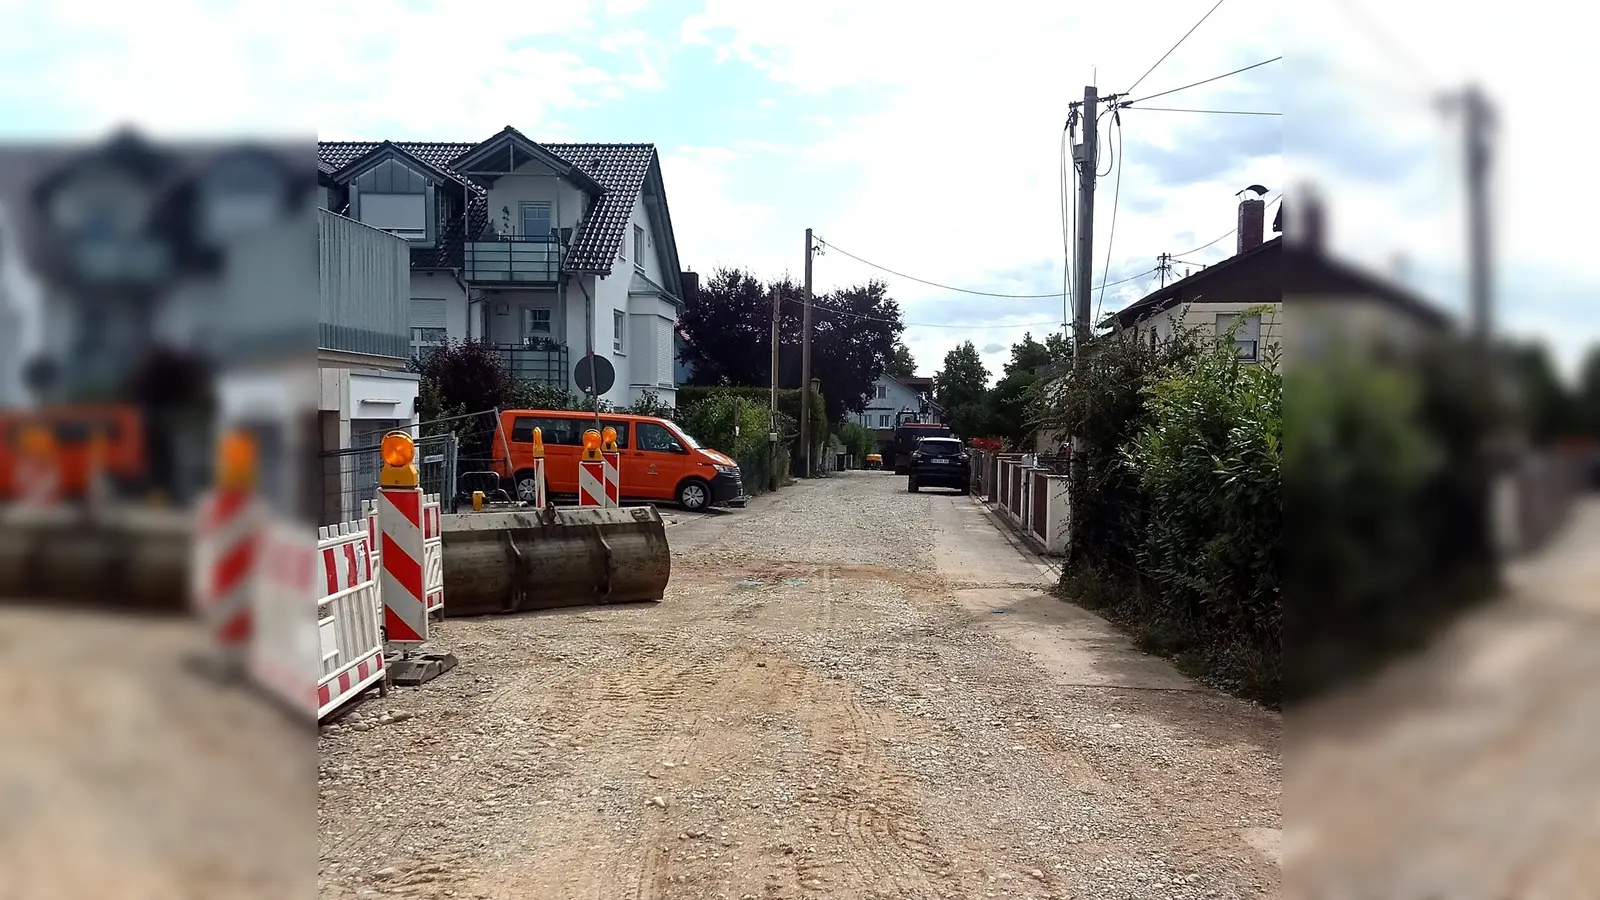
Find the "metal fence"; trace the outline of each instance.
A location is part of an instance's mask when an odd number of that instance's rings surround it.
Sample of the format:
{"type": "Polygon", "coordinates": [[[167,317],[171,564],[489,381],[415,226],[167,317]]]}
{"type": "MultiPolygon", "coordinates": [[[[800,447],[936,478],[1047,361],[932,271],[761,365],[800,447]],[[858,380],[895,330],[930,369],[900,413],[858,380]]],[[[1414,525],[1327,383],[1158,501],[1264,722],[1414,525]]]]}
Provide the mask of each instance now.
{"type": "MultiPolygon", "coordinates": [[[[373,445],[327,451],[320,453],[322,490],[319,525],[334,525],[360,518],[361,501],[374,499],[379,475],[383,466],[379,446],[373,445]]],[[[420,482],[423,493],[439,493],[444,512],[455,512],[459,441],[456,434],[452,432],[418,438],[416,444],[420,482]]]]}

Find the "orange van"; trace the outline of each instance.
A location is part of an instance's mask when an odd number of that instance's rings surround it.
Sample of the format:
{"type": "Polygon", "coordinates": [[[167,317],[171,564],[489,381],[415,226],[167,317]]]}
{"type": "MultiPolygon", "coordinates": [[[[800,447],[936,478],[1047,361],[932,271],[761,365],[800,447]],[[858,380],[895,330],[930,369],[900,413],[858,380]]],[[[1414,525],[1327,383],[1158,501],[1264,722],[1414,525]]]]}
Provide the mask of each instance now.
{"type": "MultiPolygon", "coordinates": [[[[739,467],[733,459],[703,445],[670,419],[608,412],[600,416],[600,428],[615,428],[620,456],[620,491],[624,501],[671,502],[693,512],[713,506],[743,506],[746,500],[739,467]]],[[[542,410],[503,410],[494,442],[493,472],[515,484],[515,496],[529,502],[534,497],[533,468],[533,430],[539,427],[545,450],[547,491],[554,497],[577,497],[583,432],[596,428],[594,413],[542,410]]]]}
{"type": "Polygon", "coordinates": [[[123,406],[66,406],[0,412],[0,501],[14,500],[21,494],[21,486],[17,482],[17,465],[22,454],[22,435],[31,427],[43,427],[54,436],[60,480],[59,492],[62,499],[78,499],[87,492],[90,472],[91,435],[98,430],[106,439],[106,475],[114,487],[129,488],[142,483],[146,477],[146,450],[141,418],[135,409],[123,406]]]}

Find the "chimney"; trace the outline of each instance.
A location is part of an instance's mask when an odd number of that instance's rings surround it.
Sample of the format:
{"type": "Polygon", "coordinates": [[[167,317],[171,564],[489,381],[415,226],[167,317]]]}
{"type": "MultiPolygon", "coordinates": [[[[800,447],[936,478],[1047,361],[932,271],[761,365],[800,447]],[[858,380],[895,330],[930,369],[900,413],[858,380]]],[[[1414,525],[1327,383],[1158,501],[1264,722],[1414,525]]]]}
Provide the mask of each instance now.
{"type": "Polygon", "coordinates": [[[1322,253],[1325,235],[1324,211],[1320,198],[1314,190],[1308,186],[1298,191],[1296,213],[1287,219],[1284,231],[1288,243],[1314,254],[1322,253]]]}
{"type": "Polygon", "coordinates": [[[680,272],[680,284],[683,298],[686,300],[691,299],[698,293],[699,285],[699,279],[697,273],[690,271],[680,272]]]}
{"type": "Polygon", "coordinates": [[[1242,254],[1261,246],[1264,240],[1264,218],[1265,202],[1258,197],[1251,197],[1241,201],[1238,208],[1237,231],[1237,253],[1242,254]]]}

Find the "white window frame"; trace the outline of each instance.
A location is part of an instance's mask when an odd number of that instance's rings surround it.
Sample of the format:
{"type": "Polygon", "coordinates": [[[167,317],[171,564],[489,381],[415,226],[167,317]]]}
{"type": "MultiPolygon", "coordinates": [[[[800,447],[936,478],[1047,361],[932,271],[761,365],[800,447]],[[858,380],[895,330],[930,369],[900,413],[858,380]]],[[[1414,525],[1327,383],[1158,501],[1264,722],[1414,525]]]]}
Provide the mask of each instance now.
{"type": "Polygon", "coordinates": [[[553,313],[551,309],[543,307],[522,307],[520,327],[520,334],[524,339],[532,337],[554,337],[553,323],[553,313]],[[543,313],[542,323],[545,327],[541,330],[533,327],[539,320],[535,318],[535,314],[543,313]]]}
{"type": "Polygon", "coordinates": [[[875,399],[886,399],[887,395],[887,385],[875,385],[875,399]]]}
{"type": "Polygon", "coordinates": [[[426,349],[441,346],[448,338],[448,328],[435,326],[414,326],[410,329],[412,356],[418,356],[426,349]],[[438,332],[438,340],[428,340],[421,336],[421,332],[438,332]]]}
{"type": "Polygon", "coordinates": [[[878,419],[878,429],[885,429],[891,427],[890,423],[891,415],[887,414],[879,414],[878,419]]]}
{"type": "Polygon", "coordinates": [[[1214,325],[1216,337],[1220,340],[1236,322],[1241,322],[1240,331],[1247,333],[1252,329],[1248,328],[1253,322],[1255,339],[1236,337],[1233,342],[1240,359],[1247,362],[1258,362],[1260,358],[1260,345],[1261,323],[1260,316],[1246,316],[1242,313],[1218,313],[1214,325]]]}
{"type": "Polygon", "coordinates": [[[613,310],[613,351],[617,353],[625,353],[624,335],[626,331],[626,314],[619,310],[613,310]]]}
{"type": "Polygon", "coordinates": [[[415,193],[383,193],[365,192],[360,195],[360,221],[364,224],[410,241],[424,241],[427,236],[427,219],[428,213],[425,194],[415,193]],[[370,205],[375,201],[383,202],[395,198],[405,198],[409,201],[414,201],[418,211],[415,227],[396,223],[397,219],[393,217],[386,220],[372,221],[368,219],[370,205]]]}
{"type": "Polygon", "coordinates": [[[635,224],[632,227],[634,262],[635,268],[641,272],[644,272],[644,230],[642,226],[635,224]]]}
{"type": "Polygon", "coordinates": [[[533,237],[528,231],[527,227],[528,211],[542,208],[546,214],[545,218],[550,222],[549,227],[541,237],[547,239],[555,232],[556,226],[554,215],[553,204],[549,201],[522,201],[519,205],[519,211],[518,226],[523,238],[533,237]]]}

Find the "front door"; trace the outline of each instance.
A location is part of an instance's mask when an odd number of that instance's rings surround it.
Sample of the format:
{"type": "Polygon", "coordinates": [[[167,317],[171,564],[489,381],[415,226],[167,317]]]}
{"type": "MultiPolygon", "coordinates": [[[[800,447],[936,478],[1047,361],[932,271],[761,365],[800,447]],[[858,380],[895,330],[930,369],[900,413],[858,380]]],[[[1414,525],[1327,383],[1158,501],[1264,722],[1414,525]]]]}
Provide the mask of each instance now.
{"type": "Polygon", "coordinates": [[[689,457],[687,451],[664,426],[651,422],[638,422],[635,427],[634,447],[624,455],[632,462],[627,467],[623,488],[625,494],[633,494],[628,489],[627,478],[631,476],[640,486],[639,497],[655,500],[673,500],[679,482],[687,472],[689,457]]]}

